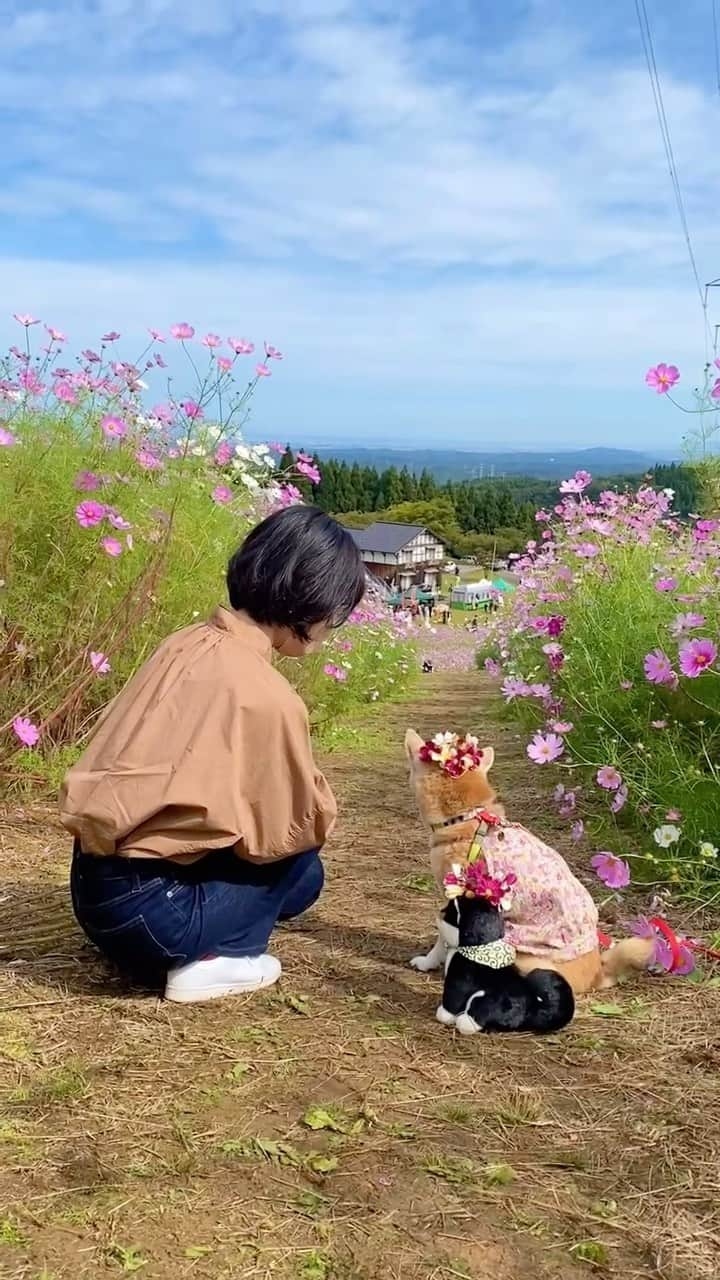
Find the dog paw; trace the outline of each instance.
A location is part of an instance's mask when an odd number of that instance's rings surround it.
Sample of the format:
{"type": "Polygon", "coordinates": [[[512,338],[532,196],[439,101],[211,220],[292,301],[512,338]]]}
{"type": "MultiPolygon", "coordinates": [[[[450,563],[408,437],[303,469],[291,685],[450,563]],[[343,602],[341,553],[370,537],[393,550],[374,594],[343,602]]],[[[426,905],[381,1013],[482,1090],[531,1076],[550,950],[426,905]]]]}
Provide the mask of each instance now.
{"type": "Polygon", "coordinates": [[[469,1035],[476,1034],[480,1029],[479,1025],[470,1015],[463,1013],[455,1020],[455,1025],[458,1032],[463,1035],[469,1035]]]}
{"type": "Polygon", "coordinates": [[[451,1014],[441,1003],[436,1010],[436,1017],[437,1021],[446,1026],[452,1026],[456,1024],[456,1020],[455,1015],[451,1014]]]}
{"type": "Polygon", "coordinates": [[[432,958],[424,955],[420,955],[410,959],[410,966],[416,970],[423,973],[430,972],[436,967],[432,958]]]}

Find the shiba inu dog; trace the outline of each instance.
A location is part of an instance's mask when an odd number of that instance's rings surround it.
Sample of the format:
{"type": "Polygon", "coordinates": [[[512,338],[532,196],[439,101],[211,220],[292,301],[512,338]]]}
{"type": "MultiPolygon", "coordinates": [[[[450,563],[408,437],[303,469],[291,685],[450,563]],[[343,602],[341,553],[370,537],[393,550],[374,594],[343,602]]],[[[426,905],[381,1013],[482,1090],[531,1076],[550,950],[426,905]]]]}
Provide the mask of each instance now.
{"type": "MultiPolygon", "coordinates": [[[[430,832],[430,864],[439,889],[453,866],[465,867],[472,849],[480,848],[490,875],[502,878],[510,873],[516,880],[511,907],[505,918],[506,938],[516,951],[516,966],[523,975],[539,968],[561,973],[576,995],[613,986],[622,976],[647,969],[653,956],[654,942],[644,938],[625,938],[601,953],[598,938],[598,911],[590,894],[574,875],[561,855],[519,824],[509,823],[488,776],[495,760],[493,747],[480,748],[476,738],[447,733],[425,743],[413,729],[406,731],[405,750],[409,762],[411,782],[421,814],[430,832]]],[[[446,912],[437,919],[438,939],[429,954],[416,956],[410,963],[423,973],[446,965],[458,943],[457,929],[446,912]]]]}

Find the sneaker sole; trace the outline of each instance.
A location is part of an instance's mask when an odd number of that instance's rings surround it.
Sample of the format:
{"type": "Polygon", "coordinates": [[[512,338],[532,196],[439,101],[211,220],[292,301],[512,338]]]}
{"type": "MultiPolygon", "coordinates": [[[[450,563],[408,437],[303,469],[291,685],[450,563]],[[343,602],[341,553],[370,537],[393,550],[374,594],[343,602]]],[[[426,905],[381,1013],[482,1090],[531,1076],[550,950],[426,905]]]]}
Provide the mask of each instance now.
{"type": "Polygon", "coordinates": [[[185,991],[181,989],[174,990],[170,987],[166,988],[164,998],[168,1001],[176,1003],[202,1003],[231,996],[251,994],[276,984],[279,980],[279,976],[245,984],[214,984],[185,991]]]}

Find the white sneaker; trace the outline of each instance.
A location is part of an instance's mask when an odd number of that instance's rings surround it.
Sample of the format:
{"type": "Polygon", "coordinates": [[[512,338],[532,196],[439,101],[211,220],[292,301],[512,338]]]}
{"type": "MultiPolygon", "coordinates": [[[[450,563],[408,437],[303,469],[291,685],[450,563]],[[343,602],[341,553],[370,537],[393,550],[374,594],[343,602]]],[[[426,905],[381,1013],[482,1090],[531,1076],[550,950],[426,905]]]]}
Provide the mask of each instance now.
{"type": "Polygon", "coordinates": [[[257,957],[217,957],[193,962],[169,971],[165,991],[165,998],[170,1001],[185,1003],[203,1002],[232,995],[248,994],[273,985],[279,980],[282,971],[280,962],[268,953],[257,957]]]}

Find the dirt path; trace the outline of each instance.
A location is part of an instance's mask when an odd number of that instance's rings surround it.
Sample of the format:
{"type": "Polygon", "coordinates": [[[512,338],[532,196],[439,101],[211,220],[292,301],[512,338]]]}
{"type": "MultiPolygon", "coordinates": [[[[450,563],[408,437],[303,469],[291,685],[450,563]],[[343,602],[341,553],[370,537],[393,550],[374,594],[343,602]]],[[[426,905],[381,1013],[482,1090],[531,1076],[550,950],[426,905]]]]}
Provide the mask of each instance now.
{"type": "Polygon", "coordinates": [[[165,1006],[149,995],[127,993],[83,943],[68,914],[65,843],[51,815],[10,811],[0,816],[0,1010],[0,1276],[5,1280],[80,1280],[135,1271],[164,1280],[272,1277],[306,1280],[514,1280],[579,1277],[590,1273],[669,1280],[710,1280],[720,1274],[717,1200],[720,1090],[720,993],[715,982],[645,981],[602,1000],[586,1000],[569,1032],[555,1038],[455,1038],[433,1021],[439,982],[410,972],[406,961],[431,935],[433,898],[428,889],[424,841],[407,790],[400,742],[408,721],[427,733],[452,725],[473,727],[497,748],[497,772],[512,815],[554,835],[541,792],[542,772],[528,767],[512,727],[498,723],[496,702],[477,676],[434,677],[420,703],[377,711],[387,750],[331,762],[329,769],[344,806],[343,828],[328,857],[329,885],[320,907],[303,925],[277,936],[286,976],[281,990],[244,1001],[187,1009],[165,1006]]]}

